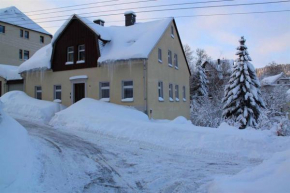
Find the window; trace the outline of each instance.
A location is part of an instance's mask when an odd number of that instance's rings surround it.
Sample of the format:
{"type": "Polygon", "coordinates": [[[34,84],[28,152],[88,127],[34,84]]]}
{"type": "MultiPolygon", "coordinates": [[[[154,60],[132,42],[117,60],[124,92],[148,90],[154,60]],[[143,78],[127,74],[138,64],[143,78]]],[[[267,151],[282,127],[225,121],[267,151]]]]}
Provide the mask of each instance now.
{"type": "Polygon", "coordinates": [[[171,26],[171,37],[174,38],[174,28],[175,27],[171,26]]]}
{"type": "Polygon", "coordinates": [[[179,86],[177,85],[175,85],[175,100],[178,101],[179,101],[179,86]]]}
{"type": "Polygon", "coordinates": [[[177,54],[174,54],[174,63],[175,69],[178,69],[178,58],[177,54]]]}
{"type": "Polygon", "coordinates": [[[0,33],[5,33],[5,26],[1,25],[0,26],[0,33]]]}
{"type": "Polygon", "coordinates": [[[184,85],[183,88],[183,101],[186,101],[186,90],[184,85]]]}
{"type": "Polygon", "coordinates": [[[61,94],[62,90],[61,89],[61,85],[55,85],[54,88],[54,99],[56,100],[57,99],[61,100],[61,94]]]}
{"type": "Polygon", "coordinates": [[[100,85],[100,99],[108,99],[109,101],[110,97],[110,83],[108,82],[101,82],[100,85]]]}
{"type": "Polygon", "coordinates": [[[159,96],[158,100],[160,101],[164,101],[163,94],[163,83],[164,82],[160,81],[158,83],[158,96],[159,96]]]}
{"type": "Polygon", "coordinates": [[[279,81],[277,81],[277,84],[279,84],[279,81]]]}
{"type": "Polygon", "coordinates": [[[170,50],[168,50],[168,65],[172,67],[172,54],[170,50]]]}
{"type": "Polygon", "coordinates": [[[25,50],[24,51],[24,58],[23,56],[24,60],[28,60],[29,58],[29,51],[25,50]]]}
{"type": "Polygon", "coordinates": [[[122,101],[133,101],[133,81],[123,81],[122,84],[122,91],[123,89],[122,97],[122,101]]]}
{"type": "Polygon", "coordinates": [[[20,29],[20,37],[23,38],[23,31],[24,30],[20,29]]]}
{"type": "Polygon", "coordinates": [[[29,39],[29,31],[25,31],[25,38],[28,39],[29,39]]]}
{"type": "Polygon", "coordinates": [[[21,48],[19,51],[19,59],[23,60],[21,59],[23,59],[23,52],[21,48]]]}
{"type": "Polygon", "coordinates": [[[158,52],[158,62],[161,63],[162,63],[162,51],[159,47],[158,52]]]}
{"type": "Polygon", "coordinates": [[[169,101],[173,102],[173,85],[171,84],[169,84],[169,101]]]}
{"type": "Polygon", "coordinates": [[[66,64],[73,64],[74,60],[74,47],[72,46],[70,47],[68,47],[67,50],[67,60],[66,64]]]}
{"type": "Polygon", "coordinates": [[[85,45],[79,45],[78,48],[78,61],[85,61],[85,45]]]}
{"type": "Polygon", "coordinates": [[[40,36],[40,43],[44,43],[44,36],[40,36]]]}
{"type": "Polygon", "coordinates": [[[42,90],[41,86],[36,86],[35,89],[35,98],[41,100],[42,98],[42,90]]]}

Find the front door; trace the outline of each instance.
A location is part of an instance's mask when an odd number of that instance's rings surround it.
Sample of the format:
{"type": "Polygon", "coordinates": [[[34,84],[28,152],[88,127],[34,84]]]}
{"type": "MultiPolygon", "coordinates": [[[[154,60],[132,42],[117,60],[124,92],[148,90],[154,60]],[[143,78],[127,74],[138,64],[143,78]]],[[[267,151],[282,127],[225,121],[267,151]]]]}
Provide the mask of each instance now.
{"type": "Polygon", "coordinates": [[[74,86],[74,103],[75,103],[84,98],[85,98],[85,83],[75,83],[74,86]]]}

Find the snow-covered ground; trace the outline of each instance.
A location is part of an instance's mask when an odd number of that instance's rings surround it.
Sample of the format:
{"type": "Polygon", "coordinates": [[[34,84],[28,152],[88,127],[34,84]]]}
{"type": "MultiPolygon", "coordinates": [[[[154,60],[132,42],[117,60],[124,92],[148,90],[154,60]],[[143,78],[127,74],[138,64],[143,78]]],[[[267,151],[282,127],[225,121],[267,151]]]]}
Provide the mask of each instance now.
{"type": "MultiPolygon", "coordinates": [[[[36,158],[33,162],[34,169],[31,175],[34,179],[30,183],[18,185],[22,192],[139,192],[235,192],[273,192],[273,187],[278,186],[279,193],[289,192],[290,189],[285,179],[289,179],[289,173],[290,163],[289,159],[290,137],[279,137],[275,135],[275,131],[258,131],[253,129],[239,130],[224,123],[218,128],[206,128],[193,126],[190,122],[181,117],[172,121],[164,120],[149,120],[143,113],[131,108],[112,104],[91,99],[83,99],[77,103],[55,114],[48,125],[40,122],[36,123],[27,116],[22,116],[20,122],[28,131],[36,158]],[[267,182],[267,186],[260,185],[267,182]]],[[[13,183],[9,188],[16,188],[13,183]]]]}

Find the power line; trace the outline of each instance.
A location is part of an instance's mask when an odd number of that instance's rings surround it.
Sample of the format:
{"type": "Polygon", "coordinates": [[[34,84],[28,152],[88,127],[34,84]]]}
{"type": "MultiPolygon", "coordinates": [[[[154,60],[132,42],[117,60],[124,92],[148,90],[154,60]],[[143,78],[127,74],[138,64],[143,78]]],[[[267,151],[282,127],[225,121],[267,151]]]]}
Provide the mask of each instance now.
{"type": "MultiPolygon", "coordinates": [[[[262,11],[248,12],[244,12],[226,13],[221,13],[209,14],[191,15],[175,16],[174,18],[186,18],[203,17],[221,16],[238,15],[243,15],[260,14],[273,13],[277,13],[290,12],[290,10],[274,10],[270,11],[262,11]]],[[[155,20],[168,18],[172,18],[174,17],[156,17],[152,18],[141,18],[137,20],[155,20]]],[[[114,21],[109,21],[105,22],[108,23],[121,22],[125,20],[116,20],[114,21]]],[[[59,26],[48,26],[44,28],[49,28],[62,27],[58,25],[59,26]]],[[[39,29],[41,28],[31,28],[31,30],[39,29]]],[[[8,31],[14,31],[12,30],[5,30],[8,31]]]]}
{"type": "MultiPolygon", "coordinates": [[[[174,11],[179,10],[196,9],[214,8],[232,7],[245,6],[261,5],[268,4],[273,4],[289,2],[290,0],[281,0],[283,1],[267,2],[251,3],[237,4],[219,5],[204,6],[196,7],[192,7],[176,8],[172,8],[162,9],[150,10],[138,11],[135,13],[140,13],[157,12],[170,11],[170,10],[174,11]]],[[[110,16],[124,14],[122,13],[115,13],[113,14],[100,15],[92,16],[83,17],[83,18],[100,17],[100,16],[105,17],[110,16]]],[[[56,20],[52,20],[37,22],[40,23],[47,23],[59,21],[64,21],[67,19],[60,19],[56,20]]],[[[34,24],[32,23],[27,23],[23,22],[19,24],[34,24]]],[[[13,23],[16,25],[17,25],[17,23],[13,23]]]]}
{"type": "MultiPolygon", "coordinates": [[[[200,2],[184,3],[170,4],[156,5],[150,6],[136,7],[130,8],[118,9],[102,11],[86,13],[80,13],[77,15],[83,15],[95,13],[100,13],[116,11],[118,10],[119,11],[124,10],[141,9],[147,8],[160,7],[164,7],[173,6],[184,5],[199,4],[214,3],[219,2],[223,2],[236,1],[234,0],[215,0],[213,1],[206,1],[200,2]]],[[[52,17],[38,18],[33,20],[45,19],[52,18],[63,17],[67,17],[71,15],[65,15],[63,16],[56,16],[52,17]]]]}

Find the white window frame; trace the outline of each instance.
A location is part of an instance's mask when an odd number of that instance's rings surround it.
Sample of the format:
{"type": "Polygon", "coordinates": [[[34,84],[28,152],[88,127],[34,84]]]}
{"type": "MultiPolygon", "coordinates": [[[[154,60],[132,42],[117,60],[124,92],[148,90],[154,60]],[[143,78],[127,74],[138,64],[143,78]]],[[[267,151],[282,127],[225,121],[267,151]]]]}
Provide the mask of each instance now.
{"type": "Polygon", "coordinates": [[[175,101],[173,99],[173,84],[170,83],[169,86],[169,101],[171,102],[175,101]]]}
{"type": "Polygon", "coordinates": [[[160,48],[158,48],[158,62],[161,63],[162,63],[162,49],[160,48]]]}
{"type": "Polygon", "coordinates": [[[105,82],[100,82],[99,85],[99,97],[101,101],[109,102],[110,100],[110,87],[110,82],[109,82],[103,81],[105,82]],[[109,98],[103,98],[102,94],[102,90],[109,90],[109,98]],[[101,85],[105,83],[108,83],[109,85],[107,86],[103,86],[101,85]]]}
{"type": "Polygon", "coordinates": [[[78,45],[78,59],[77,63],[85,63],[85,59],[83,60],[80,59],[80,55],[83,51],[85,55],[85,44],[81,44],[83,45],[78,45]],[[83,46],[83,49],[80,48],[83,46]]]}
{"type": "Polygon", "coordinates": [[[122,100],[120,101],[125,102],[133,102],[134,100],[134,84],[133,80],[126,80],[124,81],[122,81],[122,100]],[[131,98],[125,98],[125,89],[132,89],[133,97],[131,98]],[[124,86],[124,83],[126,82],[132,82],[132,85],[130,85],[124,86]]]}
{"type": "Polygon", "coordinates": [[[178,62],[178,55],[176,54],[174,54],[174,65],[175,69],[179,69],[178,62]]]}
{"type": "Polygon", "coordinates": [[[70,46],[68,47],[67,48],[67,62],[65,64],[67,65],[74,64],[74,46],[70,46]],[[72,54],[72,61],[69,61],[69,55],[72,54]],[[69,51],[70,48],[72,48],[72,51],[69,51]]]}
{"type": "Polygon", "coordinates": [[[172,51],[170,50],[168,50],[168,64],[170,67],[174,67],[172,65],[172,51]]]}
{"type": "Polygon", "coordinates": [[[171,37],[174,38],[175,37],[174,34],[174,28],[172,24],[171,27],[171,37]]]}
{"type": "Polygon", "coordinates": [[[35,86],[35,98],[39,100],[42,100],[42,87],[40,86],[35,86]],[[40,99],[38,99],[37,94],[40,93],[41,93],[41,95],[40,99]],[[40,88],[40,90],[36,89],[39,88],[40,88]]]}
{"type": "Polygon", "coordinates": [[[164,100],[163,84],[163,82],[162,81],[158,81],[158,100],[161,102],[165,101],[164,100]]]}
{"type": "Polygon", "coordinates": [[[183,100],[185,103],[186,99],[186,88],[187,87],[183,86],[183,100]]]}
{"type": "Polygon", "coordinates": [[[62,100],[62,89],[61,85],[54,85],[54,100],[58,99],[56,97],[57,92],[61,92],[60,93],[61,96],[59,100],[62,100]],[[57,87],[60,87],[60,89],[55,88],[57,87]]]}
{"type": "Polygon", "coordinates": [[[175,101],[179,102],[179,85],[175,85],[175,101]]]}

